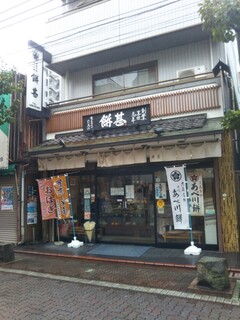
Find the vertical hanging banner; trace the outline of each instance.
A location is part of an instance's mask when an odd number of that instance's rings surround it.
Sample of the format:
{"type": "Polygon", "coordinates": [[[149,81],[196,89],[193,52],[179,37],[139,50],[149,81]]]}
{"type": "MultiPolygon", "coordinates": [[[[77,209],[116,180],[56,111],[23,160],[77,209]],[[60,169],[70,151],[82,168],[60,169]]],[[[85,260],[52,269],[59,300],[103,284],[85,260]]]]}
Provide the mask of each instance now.
{"type": "Polygon", "coordinates": [[[42,109],[42,102],[43,70],[43,52],[40,51],[35,48],[31,48],[30,50],[29,48],[30,55],[28,67],[27,80],[27,105],[26,103],[27,108],[30,108],[39,111],[43,110],[42,109]]]}
{"type": "Polygon", "coordinates": [[[91,197],[90,188],[84,188],[84,219],[87,220],[91,219],[91,204],[90,199],[91,197]]]}
{"type": "MultiPolygon", "coordinates": [[[[1,145],[0,154],[0,169],[8,169],[9,149],[9,127],[10,129],[9,122],[8,124],[7,122],[0,126],[0,147],[1,145]]],[[[11,95],[1,95],[0,98],[0,104],[2,104],[8,108],[10,108],[11,95]]]]}
{"type": "Polygon", "coordinates": [[[42,180],[37,180],[39,191],[40,200],[42,220],[47,220],[56,218],[56,206],[53,191],[53,187],[52,180],[50,179],[40,179],[42,180]]]}
{"type": "Polygon", "coordinates": [[[61,176],[57,176],[51,177],[53,185],[54,195],[55,200],[56,204],[57,216],[58,219],[67,219],[71,217],[71,212],[69,194],[67,179],[65,175],[61,176]]]}
{"type": "Polygon", "coordinates": [[[187,188],[186,183],[187,185],[185,174],[185,166],[171,167],[165,167],[167,178],[168,184],[171,203],[174,226],[174,229],[189,229],[189,209],[187,195],[187,188]]]}
{"type": "Polygon", "coordinates": [[[188,177],[188,190],[190,202],[190,211],[191,215],[198,216],[203,216],[204,214],[204,206],[203,187],[203,183],[202,174],[196,171],[195,172],[189,173],[187,179],[188,177]]]}

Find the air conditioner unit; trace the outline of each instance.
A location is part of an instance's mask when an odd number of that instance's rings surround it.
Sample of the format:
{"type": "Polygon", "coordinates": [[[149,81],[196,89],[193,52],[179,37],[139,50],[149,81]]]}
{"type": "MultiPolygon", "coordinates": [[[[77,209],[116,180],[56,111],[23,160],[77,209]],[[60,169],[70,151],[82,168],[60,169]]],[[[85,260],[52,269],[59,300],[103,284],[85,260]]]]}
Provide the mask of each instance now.
{"type": "Polygon", "coordinates": [[[206,72],[206,68],[203,64],[202,66],[198,66],[190,68],[179,70],[177,72],[177,78],[191,77],[196,76],[202,74],[206,72]]]}

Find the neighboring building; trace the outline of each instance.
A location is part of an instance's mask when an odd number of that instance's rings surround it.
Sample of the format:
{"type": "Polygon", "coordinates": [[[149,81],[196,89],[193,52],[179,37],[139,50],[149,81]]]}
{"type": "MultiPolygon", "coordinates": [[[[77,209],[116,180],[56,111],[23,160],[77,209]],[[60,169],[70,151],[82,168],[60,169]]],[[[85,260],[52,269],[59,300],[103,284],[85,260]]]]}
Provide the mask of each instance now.
{"type": "Polygon", "coordinates": [[[44,82],[43,89],[43,105],[46,107],[50,104],[56,103],[60,101],[60,76],[59,76],[51,70],[47,68],[44,65],[43,72],[43,84],[44,82]]]}
{"type": "MultiPolygon", "coordinates": [[[[17,99],[20,101],[16,116],[14,123],[5,123],[0,126],[0,143],[1,147],[0,154],[0,200],[1,198],[0,207],[0,242],[9,243],[18,243],[24,240],[24,202],[22,169],[26,163],[23,159],[23,154],[26,143],[26,135],[24,123],[25,111],[25,95],[17,93],[13,95],[6,95],[3,97],[5,100],[5,105],[10,108],[12,98],[17,99]]],[[[23,75],[16,73],[16,83],[20,80],[26,81],[23,75]]],[[[2,100],[2,95],[0,98],[2,100]]]]}
{"type": "MultiPolygon", "coordinates": [[[[26,171],[26,179],[31,187],[39,179],[68,173],[70,185],[74,218],[80,227],[89,217],[97,223],[96,241],[125,243],[149,244],[164,247],[186,247],[190,239],[189,233],[178,227],[190,208],[194,242],[202,248],[229,251],[239,251],[238,212],[236,194],[239,178],[239,167],[234,167],[234,156],[238,157],[238,141],[222,129],[221,122],[226,110],[239,108],[238,61],[235,44],[213,43],[209,33],[202,31],[197,0],[164,1],[142,0],[104,0],[100,1],[63,1],[63,13],[48,22],[46,44],[43,48],[53,56],[47,67],[61,76],[61,101],[49,105],[51,116],[43,120],[39,118],[39,128],[29,126],[29,135],[33,138],[43,135],[43,143],[35,141],[30,147],[27,154],[30,164],[26,171]],[[167,168],[177,169],[173,179],[180,178],[181,170],[188,176],[188,193],[191,201],[182,203],[174,202],[173,197],[178,195],[167,178],[167,168]]],[[[50,241],[56,238],[55,221],[42,222],[40,218],[35,226],[41,240],[50,241]]]]}

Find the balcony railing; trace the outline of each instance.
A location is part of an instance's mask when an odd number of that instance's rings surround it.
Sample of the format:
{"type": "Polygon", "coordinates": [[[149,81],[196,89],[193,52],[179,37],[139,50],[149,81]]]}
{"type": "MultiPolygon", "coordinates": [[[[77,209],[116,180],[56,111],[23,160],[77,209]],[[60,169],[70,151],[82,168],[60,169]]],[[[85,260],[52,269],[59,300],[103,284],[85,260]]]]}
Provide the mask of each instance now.
{"type": "MultiPolygon", "coordinates": [[[[150,111],[152,120],[164,117],[175,116],[190,113],[206,112],[212,110],[220,108],[219,93],[219,86],[216,82],[201,85],[173,90],[160,93],[142,94],[136,97],[131,97],[130,95],[123,100],[123,97],[118,95],[118,101],[110,101],[105,99],[104,101],[94,101],[94,99],[85,99],[85,103],[81,104],[78,100],[78,104],[74,106],[74,101],[72,101],[72,110],[67,110],[53,114],[47,122],[47,125],[46,129],[47,133],[61,132],[73,130],[81,130],[83,127],[83,116],[99,113],[110,112],[116,110],[129,108],[143,105],[150,104],[150,111]]],[[[65,102],[65,106],[71,105],[71,102],[65,102]]],[[[62,107],[64,104],[59,103],[62,107]]]]}

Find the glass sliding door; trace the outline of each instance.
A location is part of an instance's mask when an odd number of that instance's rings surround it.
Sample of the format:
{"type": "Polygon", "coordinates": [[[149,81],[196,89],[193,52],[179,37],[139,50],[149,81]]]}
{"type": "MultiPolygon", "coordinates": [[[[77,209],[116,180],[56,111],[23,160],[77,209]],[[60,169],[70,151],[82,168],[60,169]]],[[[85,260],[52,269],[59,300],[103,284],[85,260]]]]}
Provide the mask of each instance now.
{"type": "MultiPolygon", "coordinates": [[[[194,242],[199,245],[212,245],[217,246],[218,242],[217,237],[217,224],[215,202],[215,194],[214,175],[212,167],[204,168],[196,168],[192,169],[189,165],[186,170],[187,175],[189,200],[190,219],[191,219],[194,242]]],[[[155,184],[156,207],[157,217],[157,236],[158,242],[167,243],[190,243],[190,235],[189,230],[181,230],[175,229],[169,192],[166,173],[164,169],[155,172],[155,178],[154,176],[155,184]]]]}
{"type": "Polygon", "coordinates": [[[101,240],[106,241],[114,241],[134,243],[155,243],[154,222],[154,201],[153,180],[151,174],[141,174],[139,175],[103,176],[97,178],[97,197],[98,213],[99,227],[101,231],[101,240]]]}

